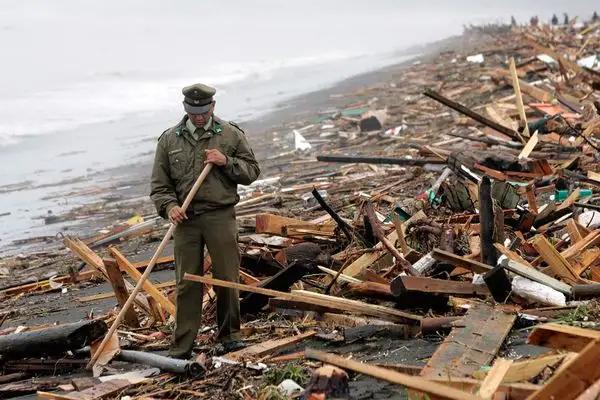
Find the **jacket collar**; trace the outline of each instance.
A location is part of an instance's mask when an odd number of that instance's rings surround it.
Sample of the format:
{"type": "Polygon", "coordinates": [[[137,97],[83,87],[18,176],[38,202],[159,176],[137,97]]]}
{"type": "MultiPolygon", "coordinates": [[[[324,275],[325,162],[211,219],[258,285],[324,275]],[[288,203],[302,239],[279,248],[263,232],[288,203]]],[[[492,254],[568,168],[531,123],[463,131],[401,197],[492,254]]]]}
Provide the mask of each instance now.
{"type": "MultiPolygon", "coordinates": [[[[215,134],[222,134],[223,130],[223,124],[222,120],[213,114],[211,126],[207,129],[215,134]]],[[[175,132],[179,137],[185,133],[190,133],[187,128],[186,123],[189,118],[186,114],[175,128],[175,132]]]]}

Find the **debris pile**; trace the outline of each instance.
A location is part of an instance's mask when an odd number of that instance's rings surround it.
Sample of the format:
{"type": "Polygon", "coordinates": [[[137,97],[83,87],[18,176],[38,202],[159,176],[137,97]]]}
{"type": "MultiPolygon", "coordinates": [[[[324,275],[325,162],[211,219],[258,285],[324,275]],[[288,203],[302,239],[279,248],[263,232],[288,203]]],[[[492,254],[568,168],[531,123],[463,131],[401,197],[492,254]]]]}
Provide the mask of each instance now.
{"type": "MultiPolygon", "coordinates": [[[[13,271],[68,266],[66,274],[45,280],[22,276],[11,284],[3,284],[0,326],[28,313],[27,300],[54,293],[66,296],[105,281],[112,290],[77,298],[86,305],[106,299],[117,306],[100,313],[90,311],[86,320],[73,324],[6,327],[0,331],[0,398],[38,391],[39,398],[62,399],[126,398],[130,399],[197,398],[284,399],[379,398],[408,391],[414,398],[447,399],[594,399],[600,394],[600,371],[594,364],[600,355],[600,157],[600,22],[548,24],[473,28],[464,34],[464,45],[397,70],[389,80],[331,101],[340,104],[310,119],[282,126],[289,136],[274,131],[254,139],[254,148],[269,150],[262,157],[263,179],[244,189],[242,201],[237,205],[242,260],[239,284],[210,277],[210,257],[205,257],[205,276],[185,275],[207,286],[203,302],[204,327],[197,337],[197,357],[190,361],[173,360],[156,353],[167,349],[173,320],[175,282],[153,273],[94,367],[94,379],[84,367],[141,275],[167,226],[152,217],[122,225],[85,240],[66,236],[64,253],[2,261],[0,275],[9,277],[13,271]],[[244,319],[242,330],[247,347],[224,355],[214,343],[215,287],[239,288],[244,319]]],[[[169,247],[157,263],[169,272],[174,261],[169,247]]]]}

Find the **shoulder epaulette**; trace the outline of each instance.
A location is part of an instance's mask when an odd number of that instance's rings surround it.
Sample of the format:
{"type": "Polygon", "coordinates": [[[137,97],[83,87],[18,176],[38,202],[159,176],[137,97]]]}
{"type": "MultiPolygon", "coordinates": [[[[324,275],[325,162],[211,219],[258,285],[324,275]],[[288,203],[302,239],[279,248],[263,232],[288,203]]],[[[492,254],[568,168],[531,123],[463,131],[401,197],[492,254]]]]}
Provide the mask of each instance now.
{"type": "Polygon", "coordinates": [[[164,131],[162,133],[158,138],[157,141],[160,141],[161,139],[164,135],[164,134],[168,132],[171,128],[169,128],[164,131]]]}
{"type": "Polygon", "coordinates": [[[233,126],[239,130],[243,133],[245,133],[244,131],[239,125],[232,121],[229,121],[229,124],[233,126]]]}

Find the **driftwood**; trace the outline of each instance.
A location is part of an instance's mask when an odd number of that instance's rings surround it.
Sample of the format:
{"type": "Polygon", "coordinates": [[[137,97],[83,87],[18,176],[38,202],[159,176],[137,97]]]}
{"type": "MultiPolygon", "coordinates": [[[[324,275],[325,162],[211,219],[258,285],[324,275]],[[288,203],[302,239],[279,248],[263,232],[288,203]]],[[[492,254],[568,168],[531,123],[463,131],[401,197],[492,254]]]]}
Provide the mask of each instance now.
{"type": "Polygon", "coordinates": [[[11,359],[18,359],[28,357],[37,357],[45,355],[50,355],[61,354],[67,351],[79,349],[102,337],[107,332],[107,326],[105,322],[101,320],[94,320],[90,321],[82,321],[77,323],[61,325],[37,331],[17,333],[4,336],[0,336],[0,358],[4,360],[11,359]]]}

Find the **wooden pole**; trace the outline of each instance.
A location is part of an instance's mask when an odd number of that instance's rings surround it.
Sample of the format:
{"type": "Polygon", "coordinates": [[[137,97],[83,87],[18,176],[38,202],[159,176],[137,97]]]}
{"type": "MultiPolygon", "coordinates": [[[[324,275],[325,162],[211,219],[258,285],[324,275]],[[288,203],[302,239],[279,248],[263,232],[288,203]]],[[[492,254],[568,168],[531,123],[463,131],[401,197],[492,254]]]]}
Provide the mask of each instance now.
{"type": "MultiPolygon", "coordinates": [[[[122,321],[127,311],[142,288],[144,283],[148,277],[171,237],[175,229],[176,225],[171,223],[169,228],[158,247],[145,270],[126,302],[121,309],[110,329],[87,365],[87,368],[90,369],[94,366],[102,352],[108,343],[122,321]]],[[[195,196],[198,190],[211,170],[213,165],[209,163],[204,168],[185,199],[181,209],[185,212],[195,196]]]]}
{"type": "MultiPolygon", "coordinates": [[[[125,285],[124,279],[122,275],[116,260],[107,258],[102,259],[115,294],[116,299],[121,307],[125,305],[129,295],[125,285]]],[[[129,308],[124,317],[125,322],[129,327],[139,328],[140,326],[138,318],[133,308],[129,308]]]]}
{"type": "Polygon", "coordinates": [[[460,104],[451,100],[432,90],[426,89],[423,93],[424,95],[433,99],[487,126],[497,131],[506,135],[514,140],[520,140],[518,132],[510,128],[504,126],[483,116],[460,104]]]}

